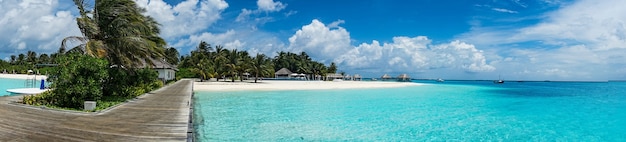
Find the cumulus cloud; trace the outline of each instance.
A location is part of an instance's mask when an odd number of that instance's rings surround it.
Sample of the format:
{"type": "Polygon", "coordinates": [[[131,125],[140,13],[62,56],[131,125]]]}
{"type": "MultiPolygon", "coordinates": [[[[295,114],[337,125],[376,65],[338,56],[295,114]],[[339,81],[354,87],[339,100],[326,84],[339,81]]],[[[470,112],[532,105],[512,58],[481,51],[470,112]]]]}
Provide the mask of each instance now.
{"type": "MultiPolygon", "coordinates": [[[[616,79],[610,77],[624,77],[624,61],[626,57],[619,53],[625,53],[626,47],[626,11],[621,5],[626,5],[626,1],[605,1],[581,0],[570,4],[564,5],[559,9],[552,12],[545,13],[539,23],[522,28],[510,29],[498,27],[474,27],[472,32],[461,35],[460,39],[488,48],[494,52],[500,53],[504,57],[496,58],[497,66],[505,72],[516,73],[520,79],[531,79],[542,78],[556,80],[603,80],[616,79]]],[[[544,1],[551,4],[562,3],[559,1],[544,1]]]]}
{"type": "Polygon", "coordinates": [[[145,8],[147,10],[146,15],[153,17],[162,25],[161,36],[167,39],[172,39],[191,34],[199,33],[204,31],[221,18],[221,14],[229,5],[223,0],[185,0],[175,5],[171,5],[161,0],[136,0],[138,6],[145,8]]]}
{"type": "Polygon", "coordinates": [[[348,31],[338,24],[344,22],[341,20],[336,21],[332,24],[326,25],[318,20],[314,20],[309,24],[304,26],[288,39],[290,43],[289,48],[294,52],[304,51],[308,53],[313,57],[319,58],[328,63],[332,61],[344,66],[350,70],[366,70],[378,72],[387,72],[408,71],[413,73],[427,70],[435,68],[451,68],[464,70],[467,72],[487,72],[495,70],[496,68],[486,63],[486,59],[481,50],[476,49],[473,45],[458,41],[454,41],[446,44],[432,44],[430,39],[424,36],[410,37],[394,37],[393,42],[380,44],[380,42],[375,40],[370,43],[362,43],[357,46],[350,45],[350,36],[348,31]]]}
{"type": "Polygon", "coordinates": [[[259,9],[259,10],[271,12],[279,11],[285,8],[286,6],[287,5],[277,1],[275,2],[272,0],[259,0],[257,1],[257,5],[259,9]]]}
{"type": "MultiPolygon", "coordinates": [[[[244,8],[241,12],[236,18],[236,22],[241,22],[246,21],[251,17],[249,16],[254,15],[262,13],[277,12],[282,10],[286,8],[287,4],[283,4],[283,3],[278,1],[274,2],[273,0],[258,0],[257,3],[257,9],[255,10],[251,10],[244,8]]],[[[296,11],[290,11],[286,13],[285,12],[285,16],[289,16],[294,14],[298,12],[296,11]]]]}
{"type": "Polygon", "coordinates": [[[190,35],[189,38],[180,40],[174,44],[172,45],[175,47],[194,47],[201,42],[204,41],[210,44],[222,45],[223,46],[228,49],[232,49],[244,47],[245,43],[236,38],[236,36],[237,32],[233,30],[228,30],[227,32],[223,33],[217,33],[217,34],[205,32],[200,34],[194,35],[190,35]]]}
{"type": "Polygon", "coordinates": [[[347,30],[341,27],[334,28],[332,29],[328,27],[323,23],[316,19],[309,24],[304,26],[299,30],[295,34],[289,38],[290,47],[294,53],[295,52],[305,51],[313,56],[325,59],[336,57],[349,51],[350,45],[350,38],[349,34],[347,30]]]}
{"type": "Polygon", "coordinates": [[[6,54],[12,54],[23,53],[28,50],[39,51],[39,53],[56,51],[60,45],[61,40],[65,37],[70,36],[81,36],[76,24],[75,17],[69,10],[59,8],[59,4],[57,0],[40,0],[36,1],[30,0],[25,1],[17,0],[0,0],[0,31],[0,52],[4,56],[9,56],[6,54]]]}

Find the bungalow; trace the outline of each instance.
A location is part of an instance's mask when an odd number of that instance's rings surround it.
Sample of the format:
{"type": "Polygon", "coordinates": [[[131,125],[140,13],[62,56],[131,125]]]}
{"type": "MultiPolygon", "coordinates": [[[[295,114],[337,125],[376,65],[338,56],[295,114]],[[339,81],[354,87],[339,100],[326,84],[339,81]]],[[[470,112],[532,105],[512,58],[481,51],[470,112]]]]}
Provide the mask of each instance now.
{"type": "Polygon", "coordinates": [[[289,69],[283,68],[281,68],[281,69],[275,72],[275,78],[290,78],[292,73],[289,69]]]}
{"type": "MultiPolygon", "coordinates": [[[[178,70],[176,67],[176,66],[169,64],[167,61],[163,60],[155,60],[153,59],[151,60],[153,64],[152,66],[148,66],[148,68],[151,68],[157,71],[158,73],[158,78],[159,80],[163,80],[164,82],[175,79],[175,74],[178,70]]],[[[145,63],[143,64],[145,65],[140,67],[145,68],[147,64],[145,63]]]]}

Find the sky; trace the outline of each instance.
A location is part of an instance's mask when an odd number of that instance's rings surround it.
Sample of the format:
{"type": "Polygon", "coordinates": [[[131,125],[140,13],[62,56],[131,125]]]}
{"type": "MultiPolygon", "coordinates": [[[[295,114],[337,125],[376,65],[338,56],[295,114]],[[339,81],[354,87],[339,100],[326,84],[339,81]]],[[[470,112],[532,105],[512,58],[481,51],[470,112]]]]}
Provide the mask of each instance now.
{"type": "MultiPolygon", "coordinates": [[[[259,52],[273,57],[279,51],[306,52],[315,60],[328,64],[335,62],[340,70],[348,74],[360,74],[366,77],[379,77],[384,74],[395,76],[405,73],[414,78],[473,79],[491,80],[501,78],[507,80],[542,80],[589,81],[626,80],[626,8],[622,7],[626,2],[622,0],[390,0],[317,0],[313,1],[297,0],[136,0],[138,5],[146,9],[145,15],[153,17],[161,24],[161,36],[182,54],[187,54],[203,40],[212,45],[221,45],[228,49],[246,50],[253,55],[259,52]]],[[[16,55],[30,50],[40,53],[52,53],[58,50],[62,38],[70,36],[82,36],[76,25],[77,10],[71,1],[63,0],[0,0],[0,59],[8,60],[10,55],[16,55]]]]}

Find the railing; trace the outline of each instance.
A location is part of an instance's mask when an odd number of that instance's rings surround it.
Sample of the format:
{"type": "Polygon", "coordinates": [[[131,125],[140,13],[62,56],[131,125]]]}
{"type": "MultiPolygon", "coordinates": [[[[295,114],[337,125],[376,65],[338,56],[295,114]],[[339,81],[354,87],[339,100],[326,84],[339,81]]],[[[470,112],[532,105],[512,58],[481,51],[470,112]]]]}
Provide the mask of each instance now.
{"type": "Polygon", "coordinates": [[[37,82],[36,78],[28,78],[25,80],[24,87],[27,88],[36,88],[37,82]]]}

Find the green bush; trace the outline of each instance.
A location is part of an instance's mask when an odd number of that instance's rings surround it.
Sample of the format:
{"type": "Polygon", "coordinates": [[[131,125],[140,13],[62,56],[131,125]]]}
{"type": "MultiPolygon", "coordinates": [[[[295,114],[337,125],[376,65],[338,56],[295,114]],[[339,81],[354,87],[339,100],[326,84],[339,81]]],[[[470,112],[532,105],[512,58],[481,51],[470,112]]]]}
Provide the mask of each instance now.
{"type": "Polygon", "coordinates": [[[56,59],[59,64],[50,74],[49,80],[53,83],[51,87],[53,88],[52,95],[55,100],[54,105],[61,107],[76,108],[83,108],[83,101],[93,101],[98,100],[102,97],[103,93],[102,87],[109,76],[106,68],[109,68],[108,63],[106,60],[96,58],[89,56],[77,54],[70,54],[56,59]]]}
{"type": "Polygon", "coordinates": [[[175,73],[176,79],[177,80],[179,80],[183,78],[198,78],[198,75],[190,70],[189,68],[179,68],[179,70],[175,73]]]}

